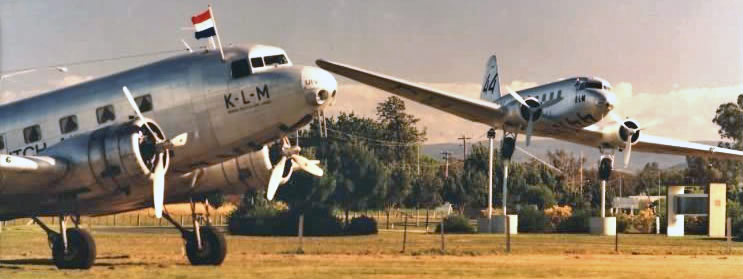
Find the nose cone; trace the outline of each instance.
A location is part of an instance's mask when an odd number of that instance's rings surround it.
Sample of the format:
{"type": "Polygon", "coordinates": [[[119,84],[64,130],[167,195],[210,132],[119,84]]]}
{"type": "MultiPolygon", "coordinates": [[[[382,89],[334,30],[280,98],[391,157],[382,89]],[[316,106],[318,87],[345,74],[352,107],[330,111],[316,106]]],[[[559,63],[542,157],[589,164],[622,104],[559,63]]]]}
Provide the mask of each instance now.
{"type": "Polygon", "coordinates": [[[302,85],[309,103],[316,106],[321,109],[331,104],[336,95],[337,87],[337,80],[328,72],[319,68],[310,66],[307,66],[302,69],[301,79],[302,85]]]}

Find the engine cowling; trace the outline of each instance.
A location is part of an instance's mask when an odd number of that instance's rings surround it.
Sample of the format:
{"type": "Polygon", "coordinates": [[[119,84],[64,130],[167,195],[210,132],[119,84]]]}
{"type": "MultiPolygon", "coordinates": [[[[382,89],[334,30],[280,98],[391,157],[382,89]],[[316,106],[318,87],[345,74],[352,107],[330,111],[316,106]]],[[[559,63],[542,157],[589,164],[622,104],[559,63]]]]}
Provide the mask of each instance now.
{"type": "MultiPolygon", "coordinates": [[[[268,183],[273,165],[269,155],[269,150],[267,146],[263,146],[260,150],[244,154],[215,165],[204,168],[202,176],[199,180],[199,191],[219,190],[228,194],[239,194],[243,193],[249,189],[264,188],[268,183]]],[[[288,179],[291,173],[287,173],[284,177],[288,179]]]]}
{"type": "Polygon", "coordinates": [[[631,140],[631,144],[635,144],[639,139],[641,131],[639,129],[640,125],[637,121],[630,119],[623,120],[624,125],[617,123],[606,127],[602,129],[603,141],[611,145],[620,149],[624,149],[630,135],[629,131],[625,127],[625,126],[636,130],[629,140],[631,140]]]}
{"type": "Polygon", "coordinates": [[[542,115],[541,103],[538,98],[531,97],[524,100],[529,106],[517,103],[511,105],[508,112],[506,116],[506,123],[517,126],[521,126],[525,127],[528,123],[530,112],[530,110],[534,110],[532,116],[532,123],[540,119],[542,115]]]}
{"type": "MultiPolygon", "coordinates": [[[[155,144],[155,137],[164,138],[164,134],[160,128],[154,121],[147,119],[138,119],[129,122],[108,126],[83,134],[73,137],[51,147],[41,154],[63,159],[70,167],[69,172],[60,183],[61,188],[67,191],[80,189],[80,192],[120,192],[129,193],[135,189],[135,185],[143,185],[152,179],[154,168],[154,164],[158,155],[155,144]],[[145,125],[149,126],[155,134],[154,136],[145,125]]],[[[169,167],[169,153],[165,152],[164,157],[165,169],[169,167]]],[[[149,187],[140,187],[147,193],[151,194],[149,187]]]]}

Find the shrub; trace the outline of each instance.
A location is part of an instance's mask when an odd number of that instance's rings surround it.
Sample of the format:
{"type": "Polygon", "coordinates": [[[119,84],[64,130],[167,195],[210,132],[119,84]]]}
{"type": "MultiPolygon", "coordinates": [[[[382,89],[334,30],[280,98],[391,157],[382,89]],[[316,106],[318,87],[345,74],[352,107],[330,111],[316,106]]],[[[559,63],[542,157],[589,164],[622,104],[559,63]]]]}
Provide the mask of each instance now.
{"type": "MultiPolygon", "coordinates": [[[[261,217],[245,216],[234,214],[230,216],[228,223],[228,229],[230,233],[239,235],[280,236],[296,236],[298,232],[298,220],[301,212],[292,210],[283,212],[275,216],[265,216],[261,217]]],[[[304,211],[304,235],[309,236],[322,236],[343,235],[343,229],[340,220],[332,214],[331,210],[326,208],[315,208],[304,211]]]]}
{"type": "Polygon", "coordinates": [[[655,219],[656,217],[652,209],[644,209],[640,211],[631,219],[632,223],[631,223],[634,228],[638,231],[642,233],[650,233],[654,230],[655,224],[655,219]]]}
{"type": "Polygon", "coordinates": [[[550,224],[553,229],[557,227],[557,225],[565,220],[571,216],[572,216],[572,209],[569,205],[561,206],[555,205],[550,208],[544,210],[544,213],[549,219],[550,224]]]}
{"type": "Polygon", "coordinates": [[[707,223],[707,217],[697,217],[685,216],[684,222],[684,226],[685,234],[698,235],[707,234],[708,230],[707,223]]]}
{"type": "Polygon", "coordinates": [[[569,233],[584,233],[589,231],[589,219],[591,214],[587,211],[576,211],[573,215],[558,224],[557,229],[558,232],[569,233]]]}
{"type": "Polygon", "coordinates": [[[376,219],[363,215],[359,217],[353,218],[352,219],[349,224],[345,227],[345,233],[348,235],[363,235],[378,234],[376,219]]]}
{"type": "MultiPolygon", "coordinates": [[[[443,221],[444,223],[444,233],[474,233],[476,228],[469,223],[469,219],[463,216],[457,215],[447,216],[443,221]]],[[[441,226],[436,226],[436,232],[440,233],[441,226]]]]}
{"type": "Polygon", "coordinates": [[[626,214],[622,213],[621,213],[616,216],[616,226],[617,232],[621,233],[625,233],[633,222],[632,217],[626,214]]]}
{"type": "Polygon", "coordinates": [[[548,220],[547,216],[541,211],[532,207],[525,207],[520,210],[519,214],[518,231],[521,232],[545,232],[547,226],[548,220]]]}

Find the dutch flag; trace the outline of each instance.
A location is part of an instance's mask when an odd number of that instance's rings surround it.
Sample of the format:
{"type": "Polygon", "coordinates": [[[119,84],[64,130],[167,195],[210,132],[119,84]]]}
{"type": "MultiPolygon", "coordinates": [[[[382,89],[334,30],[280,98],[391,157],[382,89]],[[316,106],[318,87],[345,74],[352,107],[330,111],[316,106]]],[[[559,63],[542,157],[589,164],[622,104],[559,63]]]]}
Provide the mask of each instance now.
{"type": "Polygon", "coordinates": [[[210,9],[196,15],[191,18],[193,24],[195,28],[195,38],[198,39],[211,37],[216,35],[215,28],[215,24],[211,13],[211,9],[210,9]]]}

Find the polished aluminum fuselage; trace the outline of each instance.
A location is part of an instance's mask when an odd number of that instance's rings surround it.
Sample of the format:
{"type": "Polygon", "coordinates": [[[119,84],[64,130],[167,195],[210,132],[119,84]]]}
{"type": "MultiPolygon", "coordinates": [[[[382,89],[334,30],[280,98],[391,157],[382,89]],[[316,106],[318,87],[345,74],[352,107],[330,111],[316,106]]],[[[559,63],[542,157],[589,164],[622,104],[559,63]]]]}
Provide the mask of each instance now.
{"type": "MultiPolygon", "coordinates": [[[[219,52],[201,52],[181,55],[115,74],[0,106],[0,133],[6,145],[0,152],[18,155],[42,155],[61,141],[107,126],[128,121],[135,115],[122,93],[122,86],[127,86],[135,97],[149,94],[152,98],[153,110],[143,114],[158,123],[167,136],[188,132],[189,140],[186,146],[178,149],[171,159],[166,196],[168,202],[185,201],[191,191],[188,175],[192,171],[207,168],[257,150],[308,123],[315,112],[325,106],[308,102],[309,89],[304,85],[311,73],[323,70],[312,67],[284,65],[238,78],[232,78],[229,61],[221,61],[219,52]],[[77,115],[79,127],[74,133],[61,134],[60,118],[70,115],[77,115]],[[106,105],[114,105],[115,120],[102,124],[97,122],[96,109],[106,105]],[[42,140],[29,144],[24,143],[23,129],[38,124],[41,129],[42,140]]],[[[46,186],[45,190],[17,195],[3,195],[3,187],[13,187],[13,185],[0,185],[0,216],[24,216],[53,214],[61,207],[59,195],[77,187],[89,187],[87,192],[79,194],[75,202],[80,214],[103,214],[136,209],[151,205],[150,184],[144,184],[133,194],[106,191],[95,187],[95,181],[91,178],[88,185],[67,185],[64,180],[46,186]]],[[[247,56],[247,48],[235,47],[225,49],[226,58],[247,56]]],[[[200,185],[199,192],[214,191],[215,185],[200,185]]],[[[73,154],[70,156],[88,156],[88,154],[73,154]]]]}

